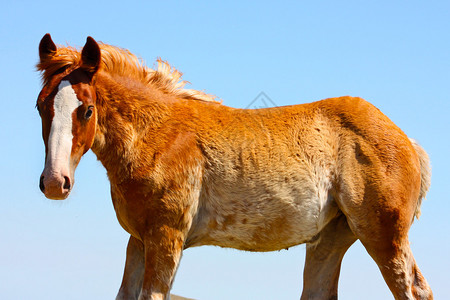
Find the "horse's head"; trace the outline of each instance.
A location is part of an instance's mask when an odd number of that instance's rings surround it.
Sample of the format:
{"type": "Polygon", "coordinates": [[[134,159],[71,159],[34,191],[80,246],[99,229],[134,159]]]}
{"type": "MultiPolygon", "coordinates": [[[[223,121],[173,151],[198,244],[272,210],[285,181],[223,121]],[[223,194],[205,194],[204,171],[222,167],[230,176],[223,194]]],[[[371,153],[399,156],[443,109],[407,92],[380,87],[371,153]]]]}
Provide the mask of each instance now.
{"type": "Polygon", "coordinates": [[[83,154],[87,152],[93,144],[96,128],[97,119],[96,104],[96,93],[93,84],[94,76],[99,67],[101,59],[101,51],[96,41],[89,36],[81,53],[81,57],[77,63],[62,65],[58,68],[62,54],[58,53],[57,48],[48,33],[42,39],[39,46],[40,63],[39,64],[41,71],[47,72],[43,87],[38,97],[37,107],[42,120],[42,133],[46,152],[45,167],[40,178],[40,188],[47,198],[58,200],[67,198],[74,184],[74,172],[83,154]]]}

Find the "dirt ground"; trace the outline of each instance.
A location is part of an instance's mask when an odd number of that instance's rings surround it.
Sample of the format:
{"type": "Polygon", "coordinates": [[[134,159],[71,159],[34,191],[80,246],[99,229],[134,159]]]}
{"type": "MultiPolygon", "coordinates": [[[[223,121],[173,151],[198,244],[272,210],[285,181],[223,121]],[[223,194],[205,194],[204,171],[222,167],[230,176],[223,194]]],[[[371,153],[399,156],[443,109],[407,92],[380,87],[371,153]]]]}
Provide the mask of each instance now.
{"type": "Polygon", "coordinates": [[[187,298],[175,295],[171,295],[171,300],[193,300],[195,299],[187,298]]]}

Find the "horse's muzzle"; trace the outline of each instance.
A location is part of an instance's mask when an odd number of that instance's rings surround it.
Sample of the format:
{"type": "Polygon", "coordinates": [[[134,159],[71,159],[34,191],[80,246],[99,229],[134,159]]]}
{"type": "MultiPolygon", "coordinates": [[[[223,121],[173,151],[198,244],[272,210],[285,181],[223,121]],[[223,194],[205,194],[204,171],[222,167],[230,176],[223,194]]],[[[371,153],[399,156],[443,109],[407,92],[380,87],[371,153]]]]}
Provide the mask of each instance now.
{"type": "Polygon", "coordinates": [[[53,174],[49,176],[41,175],[39,185],[40,189],[44,194],[48,198],[54,200],[62,200],[67,198],[70,193],[72,186],[71,180],[69,176],[59,175],[53,174]]]}

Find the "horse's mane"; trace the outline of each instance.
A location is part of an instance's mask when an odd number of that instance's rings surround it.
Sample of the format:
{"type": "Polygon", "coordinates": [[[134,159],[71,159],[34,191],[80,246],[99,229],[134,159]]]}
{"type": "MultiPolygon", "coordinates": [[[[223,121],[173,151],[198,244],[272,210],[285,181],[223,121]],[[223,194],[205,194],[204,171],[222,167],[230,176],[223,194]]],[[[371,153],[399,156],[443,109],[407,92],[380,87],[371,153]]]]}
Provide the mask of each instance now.
{"type": "MultiPolygon", "coordinates": [[[[99,43],[101,51],[102,62],[99,69],[107,72],[112,75],[116,75],[124,77],[131,77],[143,83],[157,88],[165,93],[169,93],[186,99],[190,99],[217,102],[216,97],[197,90],[190,89],[186,89],[185,86],[188,82],[181,79],[182,73],[169,65],[169,63],[158,58],[156,70],[146,66],[142,59],[140,59],[129,51],[121,48],[101,43],[99,43]]],[[[37,70],[42,72],[42,79],[44,83],[48,82],[52,76],[61,71],[61,69],[75,65],[81,64],[81,52],[73,47],[68,46],[66,47],[58,47],[56,53],[49,59],[42,61],[37,64],[37,70]]]]}

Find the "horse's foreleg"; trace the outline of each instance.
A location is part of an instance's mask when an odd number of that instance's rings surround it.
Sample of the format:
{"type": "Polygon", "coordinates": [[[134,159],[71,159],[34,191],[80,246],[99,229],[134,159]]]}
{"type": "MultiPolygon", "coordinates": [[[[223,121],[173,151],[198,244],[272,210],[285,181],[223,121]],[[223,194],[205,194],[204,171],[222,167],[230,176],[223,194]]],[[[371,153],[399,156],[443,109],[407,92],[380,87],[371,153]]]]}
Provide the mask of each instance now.
{"type": "Polygon", "coordinates": [[[143,280],[142,288],[140,293],[139,300],[166,300],[170,299],[170,291],[176,271],[178,267],[183,248],[184,240],[184,235],[178,230],[164,225],[160,227],[152,229],[149,235],[145,237],[144,242],[145,273],[143,280]]]}
{"type": "Polygon", "coordinates": [[[357,239],[350,229],[344,215],[340,215],[329,223],[320,233],[317,241],[311,244],[307,244],[305,268],[304,269],[303,288],[301,300],[326,299],[337,299],[338,280],[340,271],[341,262],[346,251],[357,239]]]}
{"type": "Polygon", "coordinates": [[[144,276],[144,250],[143,243],[137,239],[132,236],[130,236],[127,249],[125,269],[123,278],[121,286],[118,294],[115,300],[121,300],[138,299],[139,295],[141,289],[144,276]]]}

